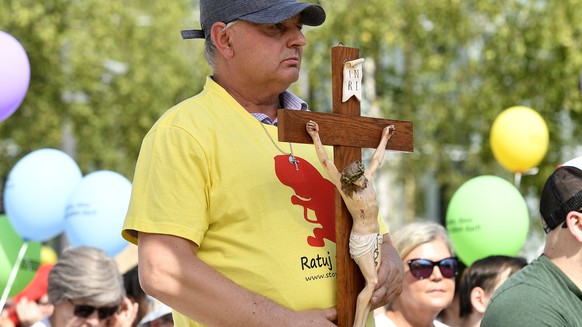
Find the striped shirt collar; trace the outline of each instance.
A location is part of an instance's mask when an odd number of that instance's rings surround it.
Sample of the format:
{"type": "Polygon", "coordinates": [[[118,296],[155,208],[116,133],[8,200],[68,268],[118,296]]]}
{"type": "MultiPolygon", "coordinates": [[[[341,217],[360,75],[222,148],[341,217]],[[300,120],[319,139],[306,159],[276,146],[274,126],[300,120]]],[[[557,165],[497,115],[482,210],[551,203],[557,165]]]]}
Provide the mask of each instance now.
{"type": "MultiPolygon", "coordinates": [[[[293,110],[300,110],[305,111],[309,110],[307,104],[297,96],[289,91],[284,91],[286,92],[281,93],[279,97],[280,102],[282,105],[281,107],[286,109],[293,110]]],[[[263,113],[251,113],[251,115],[261,122],[267,124],[273,125],[277,125],[278,121],[277,117],[273,120],[267,115],[263,113]]]]}

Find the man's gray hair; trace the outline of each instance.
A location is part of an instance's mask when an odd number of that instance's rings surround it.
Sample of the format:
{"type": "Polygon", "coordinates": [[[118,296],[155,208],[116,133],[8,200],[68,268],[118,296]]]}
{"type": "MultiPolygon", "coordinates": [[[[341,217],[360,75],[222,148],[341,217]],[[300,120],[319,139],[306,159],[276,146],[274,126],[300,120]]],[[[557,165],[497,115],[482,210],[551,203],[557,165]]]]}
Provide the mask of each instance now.
{"type": "Polygon", "coordinates": [[[48,283],[48,294],[50,302],[55,305],[66,300],[70,300],[84,304],[96,306],[100,306],[109,305],[115,303],[120,303],[126,294],[122,276],[115,261],[111,258],[103,251],[93,247],[82,246],[78,247],[66,249],[59,258],[49,274],[48,283]]]}
{"type": "Polygon", "coordinates": [[[215,63],[215,57],[217,49],[211,38],[207,38],[205,41],[205,57],[208,63],[212,69],[214,69],[215,63]]]}
{"type": "MultiPolygon", "coordinates": [[[[213,42],[211,37],[210,36],[206,38],[205,43],[205,57],[208,63],[213,70],[214,70],[215,66],[215,58],[217,49],[215,44],[213,42]]],[[[224,27],[223,32],[238,22],[238,20],[235,20],[230,22],[224,27]]]]}

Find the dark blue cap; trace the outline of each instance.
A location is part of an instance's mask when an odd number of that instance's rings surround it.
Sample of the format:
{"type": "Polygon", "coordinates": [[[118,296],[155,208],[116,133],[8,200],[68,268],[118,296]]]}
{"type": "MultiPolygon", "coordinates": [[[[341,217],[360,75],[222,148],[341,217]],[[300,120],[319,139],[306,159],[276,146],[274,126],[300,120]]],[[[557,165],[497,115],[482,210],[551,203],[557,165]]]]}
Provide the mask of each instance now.
{"type": "Polygon", "coordinates": [[[325,21],[326,17],[325,11],[320,5],[302,2],[298,2],[294,0],[247,0],[243,1],[221,0],[200,0],[200,18],[202,30],[182,30],[182,39],[205,38],[209,36],[212,25],[217,22],[228,23],[235,20],[242,20],[260,24],[276,24],[287,20],[298,14],[301,14],[302,24],[312,26],[319,26],[325,21]]]}

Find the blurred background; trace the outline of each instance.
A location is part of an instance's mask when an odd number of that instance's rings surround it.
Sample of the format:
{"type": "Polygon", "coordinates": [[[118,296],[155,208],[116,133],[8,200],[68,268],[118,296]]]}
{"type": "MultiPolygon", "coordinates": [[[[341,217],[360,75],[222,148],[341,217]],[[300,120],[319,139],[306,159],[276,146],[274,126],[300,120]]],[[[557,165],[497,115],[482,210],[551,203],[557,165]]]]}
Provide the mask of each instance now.
{"type": "MultiPolygon", "coordinates": [[[[582,110],[581,93],[582,61],[582,1],[506,0],[501,1],[451,0],[359,0],[321,0],[328,18],[321,27],[304,29],[308,42],[304,52],[302,76],[291,90],[306,100],[313,111],[331,112],[331,47],[341,44],[359,49],[364,61],[362,115],[410,121],[414,124],[414,153],[388,152],[381,173],[375,184],[380,193],[381,213],[392,229],[417,219],[434,220],[446,225],[448,219],[458,224],[458,217],[446,217],[452,198],[462,185],[479,176],[495,176],[510,183],[521,195],[526,206],[526,220],[519,223],[519,254],[534,255],[543,241],[537,204],[544,181],[557,166],[582,154],[581,137],[582,110]],[[497,138],[492,138],[492,128],[502,112],[516,105],[531,109],[535,114],[526,113],[507,120],[497,138]],[[495,142],[536,153],[534,157],[503,158],[494,154],[495,142]],[[511,143],[529,132],[536,141],[532,144],[511,143]]],[[[0,187],[5,188],[9,173],[24,156],[38,149],[49,148],[59,149],[73,158],[84,175],[103,170],[113,171],[131,181],[142,138],[158,117],[175,104],[199,92],[210,70],[203,56],[203,40],[181,40],[180,30],[199,27],[198,1],[0,0],[0,29],[14,37],[26,51],[30,65],[30,82],[24,98],[17,110],[0,122],[0,187]]],[[[513,205],[522,206],[521,200],[508,203],[494,197],[502,193],[491,186],[492,200],[475,197],[463,202],[501,229],[509,229],[505,216],[492,217],[491,207],[512,214],[513,205]]],[[[69,241],[60,234],[42,241],[58,251],[69,241]]],[[[483,242],[496,240],[483,234],[483,242]]]]}

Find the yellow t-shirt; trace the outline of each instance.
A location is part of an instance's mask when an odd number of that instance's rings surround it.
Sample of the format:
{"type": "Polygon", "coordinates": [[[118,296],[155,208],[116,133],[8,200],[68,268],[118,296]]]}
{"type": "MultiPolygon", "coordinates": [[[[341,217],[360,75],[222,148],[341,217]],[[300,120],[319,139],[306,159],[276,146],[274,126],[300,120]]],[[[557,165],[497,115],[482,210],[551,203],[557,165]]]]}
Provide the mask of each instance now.
{"type": "MultiPolygon", "coordinates": [[[[293,153],[299,162],[298,169],[289,160],[289,156],[280,152],[270,139],[258,120],[253,117],[209,77],[204,89],[200,94],[177,105],[164,114],[144,138],[135,173],[129,210],[123,227],[122,237],[136,244],[135,231],[176,235],[199,244],[198,257],[239,285],[295,310],[328,308],[336,305],[336,277],[334,210],[334,185],[327,179],[311,144],[292,144],[293,153]]],[[[281,151],[290,152],[290,144],[277,141],[277,127],[264,125],[281,151]]],[[[202,326],[179,314],[174,313],[177,326],[202,326]]],[[[381,221],[382,233],[387,230],[381,221]]]]}

